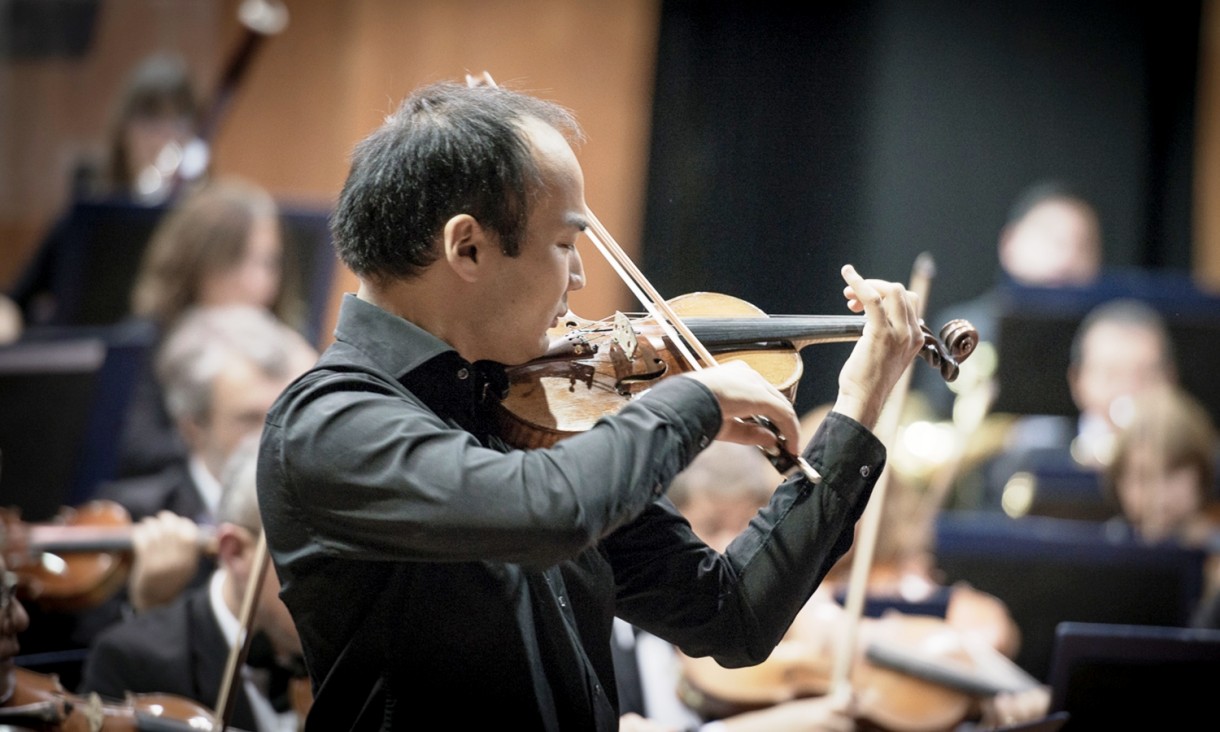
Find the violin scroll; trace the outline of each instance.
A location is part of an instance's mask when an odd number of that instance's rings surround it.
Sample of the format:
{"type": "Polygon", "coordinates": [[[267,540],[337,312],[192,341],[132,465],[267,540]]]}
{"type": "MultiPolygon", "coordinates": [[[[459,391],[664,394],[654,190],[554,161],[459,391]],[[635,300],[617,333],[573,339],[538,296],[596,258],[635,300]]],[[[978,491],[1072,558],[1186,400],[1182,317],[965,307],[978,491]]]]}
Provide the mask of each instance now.
{"type": "Polygon", "coordinates": [[[933,335],[927,326],[921,323],[921,327],[924,333],[925,341],[919,355],[926,362],[933,367],[938,369],[946,382],[952,382],[958,377],[960,364],[974,352],[979,340],[978,331],[965,319],[953,319],[941,327],[939,339],[933,335]]]}

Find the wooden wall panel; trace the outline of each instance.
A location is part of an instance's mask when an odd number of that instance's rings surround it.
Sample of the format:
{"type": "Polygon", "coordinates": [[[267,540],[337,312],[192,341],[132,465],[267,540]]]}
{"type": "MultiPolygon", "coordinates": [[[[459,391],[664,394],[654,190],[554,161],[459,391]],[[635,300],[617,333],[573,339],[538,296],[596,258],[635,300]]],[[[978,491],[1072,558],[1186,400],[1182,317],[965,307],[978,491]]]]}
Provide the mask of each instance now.
{"type": "MultiPolygon", "coordinates": [[[[343,183],[351,148],[420,83],[488,70],[498,82],[537,93],[572,107],[586,128],[590,141],[578,152],[586,171],[586,194],[590,206],[628,252],[639,253],[659,0],[516,0],[507,3],[490,0],[349,0],[345,2],[289,2],[290,20],[284,32],[263,40],[213,143],[215,172],[244,175],[265,185],[281,200],[329,206],[343,183]]],[[[42,230],[65,202],[67,162],[77,150],[101,140],[105,109],[124,72],[147,52],[160,48],[176,49],[190,60],[204,89],[210,89],[244,31],[236,19],[239,0],[106,0],[101,6],[93,50],[79,61],[4,62],[0,80],[0,152],[4,165],[0,186],[0,284],[8,284],[30,254],[42,230]]],[[[589,245],[585,250],[592,285],[572,298],[573,310],[584,316],[602,316],[616,309],[635,308],[622,285],[589,245]]],[[[334,299],[355,284],[346,271],[336,279],[334,299]]]]}
{"type": "Polygon", "coordinates": [[[1220,293],[1220,0],[1208,0],[1203,6],[1200,41],[1198,85],[1199,90],[1195,158],[1194,247],[1195,278],[1202,284],[1220,293]]]}

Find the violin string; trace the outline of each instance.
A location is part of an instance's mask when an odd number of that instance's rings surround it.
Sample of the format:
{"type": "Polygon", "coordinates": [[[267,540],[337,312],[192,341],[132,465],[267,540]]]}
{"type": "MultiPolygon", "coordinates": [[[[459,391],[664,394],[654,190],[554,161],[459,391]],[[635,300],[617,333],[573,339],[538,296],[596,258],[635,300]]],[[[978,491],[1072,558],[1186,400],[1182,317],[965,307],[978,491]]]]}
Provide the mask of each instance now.
{"type": "MultiPolygon", "coordinates": [[[[637,296],[643,306],[651,313],[693,370],[700,370],[700,366],[687,349],[686,343],[695,348],[707,366],[715,366],[717,362],[710,352],[653,288],[646,278],[630,260],[590,209],[586,205],[585,213],[590,223],[589,230],[585,232],[637,296]],[[648,290],[649,298],[644,298],[633,282],[648,290]],[[672,329],[677,329],[687,339],[685,343],[673,333],[672,329]],[[655,310],[659,308],[665,314],[663,319],[655,310]],[[630,270],[630,277],[623,271],[630,270]]],[[[811,484],[821,483],[821,476],[800,454],[789,451],[776,433],[777,447],[801,472],[811,484]]]]}
{"type": "Polygon", "coordinates": [[[591,224],[585,233],[632,291],[642,305],[658,323],[693,370],[700,370],[703,366],[688,350],[687,343],[699,351],[705,365],[716,366],[716,360],[685,326],[638,269],[634,267],[621,248],[588,207],[586,205],[585,214],[591,224]],[[688,340],[684,341],[673,330],[680,330],[688,340]],[[649,291],[646,297],[641,287],[649,291]],[[658,313],[659,308],[664,314],[658,313]]]}

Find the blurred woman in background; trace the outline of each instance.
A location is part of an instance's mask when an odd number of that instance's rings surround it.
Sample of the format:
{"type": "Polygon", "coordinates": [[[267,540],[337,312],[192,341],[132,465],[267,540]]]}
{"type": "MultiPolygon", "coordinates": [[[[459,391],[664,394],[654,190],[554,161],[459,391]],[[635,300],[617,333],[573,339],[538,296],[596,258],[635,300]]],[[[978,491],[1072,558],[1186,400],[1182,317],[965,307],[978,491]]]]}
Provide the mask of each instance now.
{"type": "MultiPolygon", "coordinates": [[[[284,322],[300,330],[302,307],[284,275],[284,246],[277,204],[271,195],[258,185],[240,178],[226,177],[212,180],[181,200],[161,221],[151,240],[132,289],[132,317],[149,323],[159,335],[170,331],[183,313],[194,306],[227,305],[250,305],[267,309],[284,322]]],[[[153,473],[185,455],[185,448],[163,404],[161,390],[149,369],[137,390],[125,424],[119,468],[120,477],[153,473]]]]}

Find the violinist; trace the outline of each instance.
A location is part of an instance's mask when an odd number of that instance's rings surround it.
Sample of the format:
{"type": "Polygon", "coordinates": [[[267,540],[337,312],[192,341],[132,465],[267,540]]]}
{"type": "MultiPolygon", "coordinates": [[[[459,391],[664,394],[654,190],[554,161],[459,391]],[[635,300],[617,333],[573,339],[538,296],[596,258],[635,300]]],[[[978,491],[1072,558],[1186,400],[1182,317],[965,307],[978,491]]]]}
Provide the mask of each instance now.
{"type": "Polygon", "coordinates": [[[421,701],[469,694],[469,701],[446,709],[451,727],[614,730],[620,725],[609,636],[616,615],[691,652],[737,666],[764,661],[835,559],[843,553],[885,461],[884,446],[870,433],[890,390],[924,344],[911,295],[899,284],[862,278],[851,265],[843,268],[847,308],[865,315],[862,334],[842,369],[836,407],[803,456],[813,468],[793,475],[725,556],[700,541],[664,495],[670,480],[715,438],[772,448],[798,440],[797,418],[787,397],[740,361],[668,376],[614,414],[551,447],[515,450],[501,439],[497,408],[508,382],[504,367],[540,358],[549,346],[548,333],[568,312],[568,294],[586,284],[577,239],[593,219],[585,205],[583,175],[572,146],[580,132],[571,114],[553,103],[500,87],[438,83],[417,90],[357,148],[332,221],[338,256],[361,281],[358,292],[343,299],[334,342],[314,368],[282,393],[266,418],[259,458],[259,496],[269,548],[300,635],[315,694],[306,730],[402,730],[414,725],[421,701]]]}
{"type": "MultiPolygon", "coordinates": [[[[255,484],[257,437],[251,434],[236,450],[226,466],[222,482],[223,491],[217,511],[218,566],[205,586],[191,589],[170,604],[142,613],[101,632],[90,650],[79,691],[117,700],[129,693],[173,693],[211,708],[216,706],[228,657],[240,634],[239,616],[251,572],[255,572],[255,547],[261,527],[255,484]]],[[[287,610],[277,596],[279,584],[273,573],[267,573],[262,583],[250,629],[255,635],[236,696],[231,721],[236,727],[257,732],[296,732],[299,722],[290,688],[294,675],[303,676],[303,667],[296,666],[300,653],[299,638],[287,610]]]]}
{"type": "Polygon", "coordinates": [[[275,396],[316,358],[315,350],[296,332],[263,308],[237,305],[196,308],[184,314],[159,351],[156,365],[171,413],[189,446],[189,457],[153,475],[122,479],[100,485],[94,497],[116,502],[127,510],[135,524],[132,529],[133,560],[125,589],[100,606],[77,613],[74,632],[76,642],[88,646],[100,631],[125,617],[171,602],[186,588],[204,584],[215,566],[210,534],[216,523],[215,513],[221,493],[219,477],[232,450],[246,436],[257,431],[275,396]]]}

